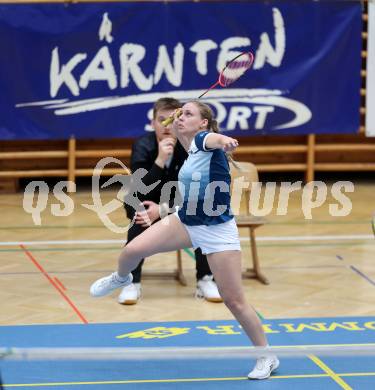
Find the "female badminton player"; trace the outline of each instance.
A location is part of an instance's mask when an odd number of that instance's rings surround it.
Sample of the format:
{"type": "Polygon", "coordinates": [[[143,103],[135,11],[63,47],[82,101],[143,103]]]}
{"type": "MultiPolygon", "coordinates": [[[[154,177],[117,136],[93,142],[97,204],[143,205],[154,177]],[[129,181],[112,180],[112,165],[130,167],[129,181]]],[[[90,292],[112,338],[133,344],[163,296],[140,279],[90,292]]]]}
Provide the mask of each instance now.
{"type": "MultiPolygon", "coordinates": [[[[167,216],[153,225],[126,245],[120,254],[117,271],[93,283],[90,290],[91,296],[98,297],[110,294],[114,290],[132,283],[131,271],[136,268],[141,259],[162,252],[166,252],[188,247],[201,248],[203,254],[207,255],[208,262],[222,297],[226,305],[241,325],[253,344],[258,347],[267,347],[267,340],[260,321],[254,309],[246,302],[241,280],[241,251],[237,226],[230,210],[230,177],[229,166],[225,152],[230,152],[239,145],[236,139],[217,133],[218,127],[210,108],[199,101],[192,101],[185,104],[179,113],[175,113],[173,128],[180,142],[188,152],[188,156],[179,173],[179,189],[183,199],[182,207],[175,213],[167,216]]],[[[279,365],[279,361],[275,355],[266,354],[258,358],[254,368],[248,375],[248,379],[266,379],[279,365]]]]}

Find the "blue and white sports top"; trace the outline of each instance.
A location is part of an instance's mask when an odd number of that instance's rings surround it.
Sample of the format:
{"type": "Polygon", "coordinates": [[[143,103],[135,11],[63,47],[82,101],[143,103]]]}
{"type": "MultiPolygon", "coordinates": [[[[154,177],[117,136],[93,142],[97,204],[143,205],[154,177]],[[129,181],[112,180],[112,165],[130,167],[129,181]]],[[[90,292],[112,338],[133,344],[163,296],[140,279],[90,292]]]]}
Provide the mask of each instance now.
{"type": "Polygon", "coordinates": [[[230,208],[230,184],[231,180],[228,161],[224,151],[220,149],[206,149],[205,145],[207,137],[212,133],[208,131],[202,131],[195,136],[188,151],[188,157],[181,168],[178,176],[179,182],[179,190],[183,200],[182,206],[178,211],[178,216],[183,223],[190,226],[197,225],[214,225],[226,222],[233,218],[230,208]]]}

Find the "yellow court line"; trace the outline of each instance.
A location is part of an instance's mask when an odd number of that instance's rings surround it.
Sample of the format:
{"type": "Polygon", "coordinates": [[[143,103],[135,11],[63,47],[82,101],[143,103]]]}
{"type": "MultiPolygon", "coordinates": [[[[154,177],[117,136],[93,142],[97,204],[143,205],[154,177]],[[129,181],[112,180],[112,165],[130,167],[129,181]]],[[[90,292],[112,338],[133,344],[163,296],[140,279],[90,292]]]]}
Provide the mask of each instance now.
{"type": "Polygon", "coordinates": [[[365,373],[348,373],[338,374],[341,376],[347,377],[352,376],[352,377],[369,376],[375,376],[375,372],[369,372],[365,373]]]}
{"type": "MultiPolygon", "coordinates": [[[[241,380],[246,381],[250,380],[246,377],[228,377],[224,378],[190,378],[172,379],[138,380],[126,380],[104,381],[76,382],[52,382],[21,384],[3,384],[7,387],[19,387],[56,386],[71,385],[69,386],[78,385],[99,385],[122,384],[129,384],[152,383],[167,383],[190,382],[201,382],[224,381],[239,381],[241,380]]],[[[301,375],[279,376],[273,376],[269,378],[273,379],[281,379],[304,378],[327,377],[327,374],[313,374],[309,375],[301,375]]]]}
{"type": "Polygon", "coordinates": [[[309,358],[316,364],[325,372],[339,385],[345,390],[353,390],[341,377],[330,368],[321,360],[317,357],[313,355],[308,355],[309,358]]]}
{"type": "MultiPolygon", "coordinates": [[[[34,387],[63,386],[86,385],[99,385],[122,384],[160,383],[171,383],[194,382],[203,382],[226,381],[248,381],[248,377],[225,377],[221,378],[188,378],[172,379],[128,380],[91,381],[69,382],[54,382],[14,384],[3,384],[7,387],[34,387]]],[[[339,375],[333,373],[322,361],[321,363],[328,368],[329,374],[325,369],[324,371],[328,373],[316,374],[286,375],[273,375],[268,379],[297,379],[320,378],[332,377],[332,373],[337,376],[339,375]]],[[[375,376],[375,373],[344,373],[339,376],[375,376]]],[[[348,390],[352,389],[343,381],[342,381],[345,386],[344,389],[348,390]]],[[[323,369],[316,361],[316,363],[323,369]]]]}
{"type": "Polygon", "coordinates": [[[249,380],[245,377],[235,377],[231,378],[193,378],[179,379],[141,380],[116,380],[102,381],[68,382],[49,382],[39,383],[17,384],[4,384],[4,386],[9,387],[30,387],[45,386],[80,385],[100,385],[119,384],[154,383],[163,383],[186,382],[213,381],[226,381],[245,380],[249,380]]]}

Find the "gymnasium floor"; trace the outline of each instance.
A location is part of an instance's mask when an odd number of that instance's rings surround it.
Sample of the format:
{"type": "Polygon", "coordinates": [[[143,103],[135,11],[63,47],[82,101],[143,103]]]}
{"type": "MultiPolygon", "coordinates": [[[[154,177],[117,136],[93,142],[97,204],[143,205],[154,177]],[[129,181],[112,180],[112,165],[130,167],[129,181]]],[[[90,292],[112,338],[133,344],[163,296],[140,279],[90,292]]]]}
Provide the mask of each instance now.
{"type": "MultiPolygon", "coordinates": [[[[198,389],[202,388],[237,389],[253,388],[258,389],[338,389],[370,389],[375,388],[375,365],[373,356],[360,356],[330,357],[311,354],[305,357],[281,357],[281,365],[269,381],[247,381],[246,373],[254,363],[254,359],[244,358],[216,358],[213,352],[213,358],[200,359],[199,354],[193,359],[152,360],[100,361],[6,361],[1,364],[4,380],[8,387],[27,388],[44,387],[85,389],[83,388],[103,389],[118,385],[141,389],[168,389],[179,388],[198,389]]],[[[1,330],[0,342],[2,346],[23,348],[28,347],[110,347],[140,347],[144,348],[187,347],[236,347],[249,345],[241,329],[235,321],[184,321],[176,322],[96,324],[3,326],[1,330]]],[[[314,346],[358,346],[372,343],[375,347],[375,317],[344,317],[340,318],[320,318],[263,320],[271,345],[288,347],[305,345],[314,346]]]]}
{"type": "MultiPolygon", "coordinates": [[[[30,215],[22,208],[23,194],[0,195],[0,210],[2,214],[0,233],[0,297],[2,308],[0,318],[0,347],[85,346],[158,346],[236,346],[247,345],[243,334],[223,304],[213,304],[194,299],[194,261],[187,250],[183,255],[184,270],[189,286],[180,286],[173,280],[146,279],[143,284],[143,298],[136,306],[126,307],[117,304],[115,295],[97,300],[88,297],[88,289],[92,281],[114,269],[119,251],[123,243],[123,237],[106,229],[95,214],[80,205],[91,202],[89,193],[79,192],[74,196],[75,212],[65,217],[52,216],[49,206],[57,200],[50,197],[47,209],[41,213],[42,226],[35,226],[30,215]],[[154,336],[157,327],[164,337],[144,338],[145,329],[154,336]],[[184,329],[184,334],[169,336],[170,328],[184,329]],[[128,333],[139,332],[137,337],[130,337],[128,333]]],[[[313,220],[305,220],[301,210],[301,194],[294,193],[286,216],[277,216],[274,211],[268,217],[269,223],[257,230],[258,248],[262,269],[272,283],[266,286],[253,279],[243,280],[246,294],[264,320],[265,329],[272,345],[358,345],[375,343],[375,242],[371,230],[370,221],[374,208],[374,183],[358,183],[351,195],[353,210],[346,218],[331,217],[328,212],[330,199],[321,207],[313,210],[313,220]]],[[[283,389],[375,389],[375,357],[342,357],[310,356],[303,358],[283,358],[279,368],[270,381],[250,382],[244,378],[254,362],[250,359],[212,360],[108,362],[22,362],[0,361],[0,366],[5,388],[49,388],[70,389],[83,388],[190,389],[213,388],[238,389],[242,388],[283,389]]],[[[174,252],[150,258],[144,270],[174,268],[176,262],[174,252]]],[[[241,232],[245,265],[249,265],[249,247],[245,232],[241,232]]],[[[118,209],[110,217],[119,224],[124,224],[123,210],[118,209]]],[[[116,193],[106,192],[103,196],[103,204],[114,198],[116,193]]]]}

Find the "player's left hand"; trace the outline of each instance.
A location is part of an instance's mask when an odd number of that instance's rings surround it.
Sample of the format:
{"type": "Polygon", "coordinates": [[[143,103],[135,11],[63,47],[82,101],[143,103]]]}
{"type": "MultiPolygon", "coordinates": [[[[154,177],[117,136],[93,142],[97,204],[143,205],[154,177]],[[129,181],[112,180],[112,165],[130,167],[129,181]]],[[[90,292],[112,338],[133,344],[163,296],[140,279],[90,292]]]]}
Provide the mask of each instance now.
{"type": "Polygon", "coordinates": [[[237,140],[233,138],[226,136],[225,136],[221,139],[222,149],[226,152],[230,152],[237,148],[239,144],[237,140]]]}

